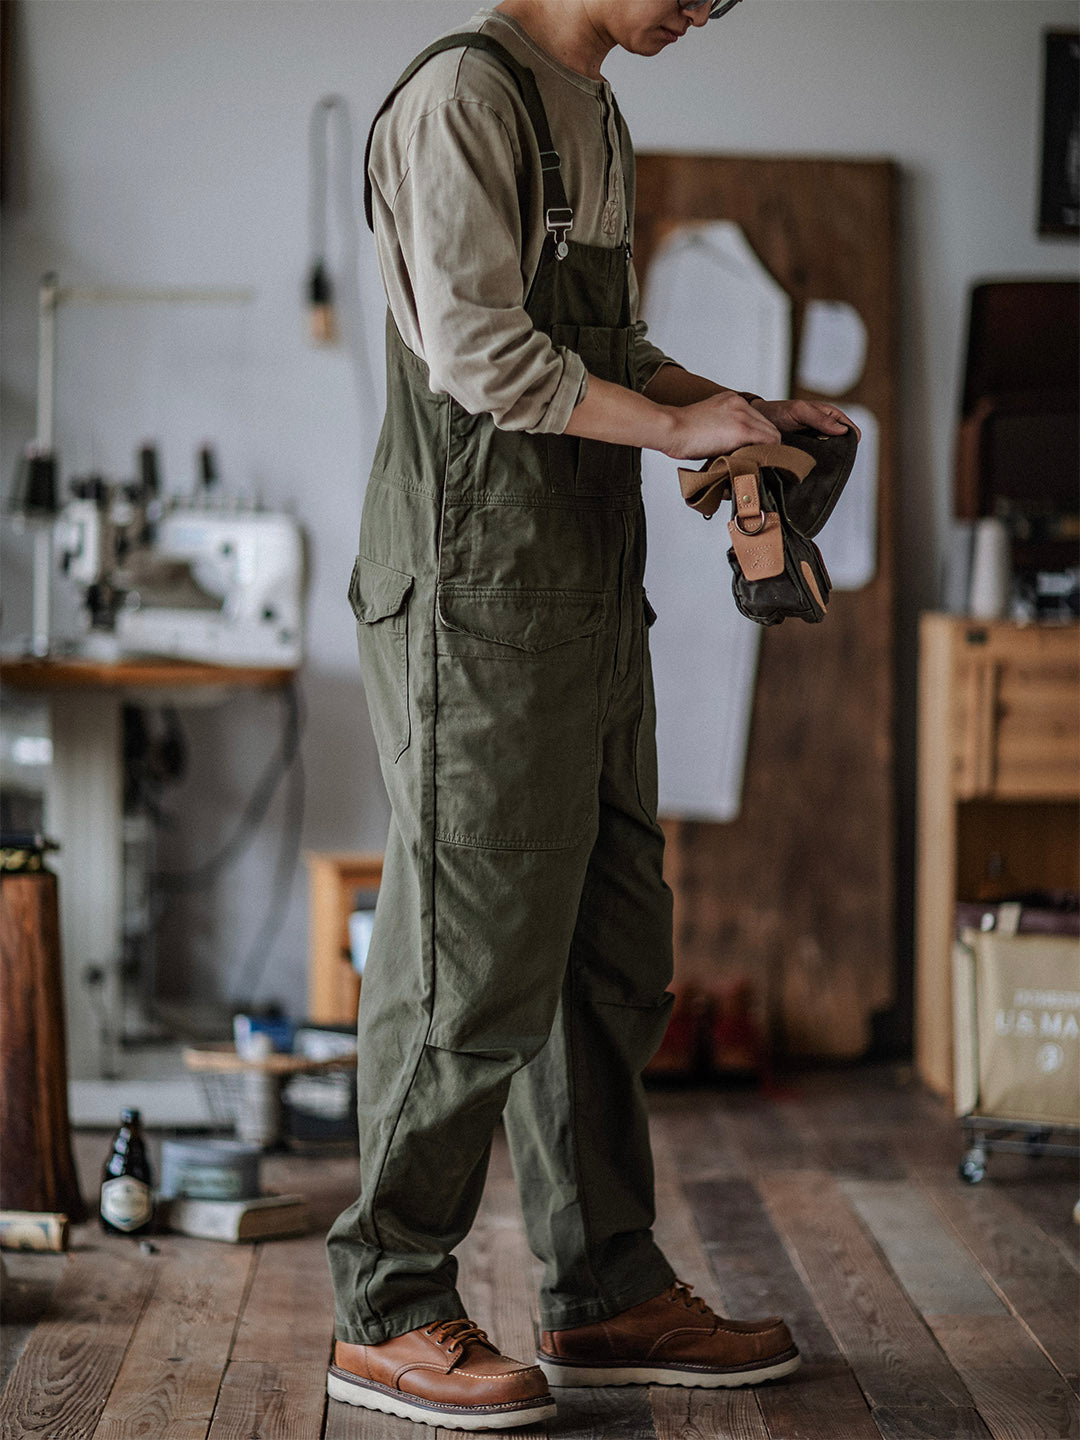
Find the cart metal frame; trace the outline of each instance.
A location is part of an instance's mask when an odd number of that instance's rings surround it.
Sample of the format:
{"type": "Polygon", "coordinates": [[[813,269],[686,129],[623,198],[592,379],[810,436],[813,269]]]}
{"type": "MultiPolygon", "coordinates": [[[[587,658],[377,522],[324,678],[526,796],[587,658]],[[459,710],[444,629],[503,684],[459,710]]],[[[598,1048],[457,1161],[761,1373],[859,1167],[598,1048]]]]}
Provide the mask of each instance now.
{"type": "Polygon", "coordinates": [[[1031,1158],[1046,1155],[1080,1159],[1080,1128],[1068,1124],[998,1118],[971,1113],[959,1117],[966,1149],[958,1167],[959,1178],[969,1184],[978,1184],[985,1178],[989,1154],[995,1151],[1025,1154],[1031,1158]],[[1072,1139],[1053,1139],[1055,1135],[1072,1139]]]}

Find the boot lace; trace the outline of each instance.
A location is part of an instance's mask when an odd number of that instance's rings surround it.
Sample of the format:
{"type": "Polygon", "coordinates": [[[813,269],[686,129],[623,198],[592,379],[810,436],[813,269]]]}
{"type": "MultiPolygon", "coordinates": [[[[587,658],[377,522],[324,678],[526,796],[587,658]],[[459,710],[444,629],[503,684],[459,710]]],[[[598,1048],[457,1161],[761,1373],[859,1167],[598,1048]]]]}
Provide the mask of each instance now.
{"type": "Polygon", "coordinates": [[[682,1304],[685,1308],[697,1311],[716,1320],[715,1313],[702,1297],[694,1295],[689,1284],[677,1280],[672,1283],[665,1296],[673,1302],[682,1304]]]}
{"type": "Polygon", "coordinates": [[[462,1317],[456,1319],[434,1323],[426,1327],[423,1333],[435,1339],[440,1346],[445,1346],[451,1356],[462,1354],[465,1345],[471,1341],[477,1341],[494,1350],[495,1349],[484,1330],[466,1318],[462,1317]]]}

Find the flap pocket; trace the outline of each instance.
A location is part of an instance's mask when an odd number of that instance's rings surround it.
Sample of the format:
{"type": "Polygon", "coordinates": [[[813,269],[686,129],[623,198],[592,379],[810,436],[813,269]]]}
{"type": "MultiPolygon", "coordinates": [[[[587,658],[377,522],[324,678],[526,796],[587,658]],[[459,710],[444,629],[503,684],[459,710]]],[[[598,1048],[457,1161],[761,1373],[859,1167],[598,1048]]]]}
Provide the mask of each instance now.
{"type": "Polygon", "coordinates": [[[398,614],[414,584],[413,577],[359,555],[354,565],[349,587],[349,600],[357,620],[369,624],[398,614]]]}
{"type": "Polygon", "coordinates": [[[552,340],[554,344],[563,346],[578,354],[589,372],[603,379],[628,386],[632,380],[632,329],[628,327],[608,327],[578,326],[557,324],[552,327],[552,340]]]}
{"type": "Polygon", "coordinates": [[[603,594],[484,588],[459,588],[443,585],[438,591],[438,613],[441,624],[448,630],[533,653],[539,653],[595,633],[602,624],[605,606],[603,594]]]}

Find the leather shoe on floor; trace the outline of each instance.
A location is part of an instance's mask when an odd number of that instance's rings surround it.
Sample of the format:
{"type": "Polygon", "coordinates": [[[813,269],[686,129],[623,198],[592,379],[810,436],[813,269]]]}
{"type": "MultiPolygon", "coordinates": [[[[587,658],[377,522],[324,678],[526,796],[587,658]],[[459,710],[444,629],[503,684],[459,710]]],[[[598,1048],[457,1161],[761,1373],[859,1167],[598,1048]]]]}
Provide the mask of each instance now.
{"type": "Polygon", "coordinates": [[[737,1321],[719,1317],[686,1285],[677,1280],[662,1294],[598,1323],[556,1331],[543,1331],[537,1358],[550,1386],[613,1386],[630,1384],[726,1387],[754,1384],[791,1373],[800,1365],[800,1356],[787,1326],[778,1316],[756,1321],[737,1321]]]}
{"type": "Polygon", "coordinates": [[[374,1346],[335,1341],[333,1362],[328,1373],[327,1388],[330,1398],[447,1429],[480,1430],[517,1428],[555,1416],[555,1407],[540,1369],[502,1355],[482,1330],[464,1317],[423,1326],[374,1346]]]}

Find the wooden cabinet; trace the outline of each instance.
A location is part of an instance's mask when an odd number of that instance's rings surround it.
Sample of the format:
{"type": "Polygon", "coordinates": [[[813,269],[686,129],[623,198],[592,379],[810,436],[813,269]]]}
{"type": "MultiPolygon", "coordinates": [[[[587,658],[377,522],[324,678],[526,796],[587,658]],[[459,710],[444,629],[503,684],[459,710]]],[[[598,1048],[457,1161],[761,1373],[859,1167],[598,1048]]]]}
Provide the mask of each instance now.
{"type": "Polygon", "coordinates": [[[383,857],[380,852],[307,852],[309,899],[308,1018],[320,1024],[335,1025],[355,1025],[357,1018],[361,981],[351,962],[349,935],[349,915],[355,907],[358,892],[376,893],[381,882],[383,857]]]}
{"type": "Polygon", "coordinates": [[[953,1093],[951,948],[956,900],[995,900],[1029,889],[1076,889],[1080,861],[1080,626],[1024,626],[1002,621],[986,622],[928,613],[921,620],[919,682],[916,985],[916,1065],[925,1084],[942,1095],[953,1093]]]}

